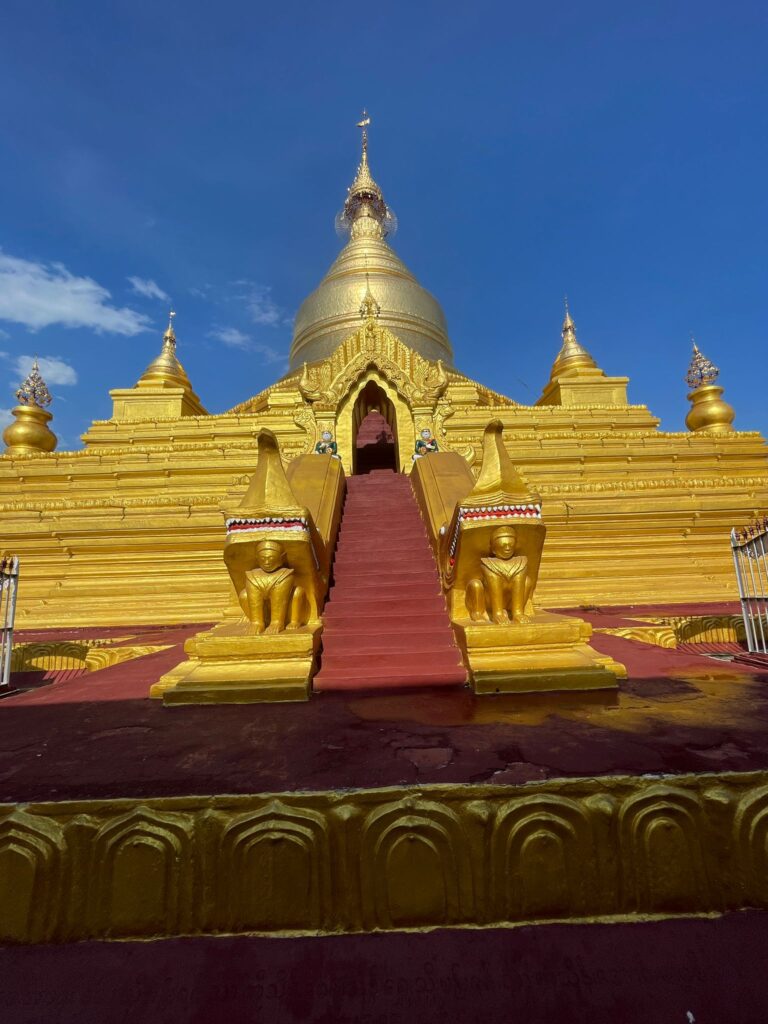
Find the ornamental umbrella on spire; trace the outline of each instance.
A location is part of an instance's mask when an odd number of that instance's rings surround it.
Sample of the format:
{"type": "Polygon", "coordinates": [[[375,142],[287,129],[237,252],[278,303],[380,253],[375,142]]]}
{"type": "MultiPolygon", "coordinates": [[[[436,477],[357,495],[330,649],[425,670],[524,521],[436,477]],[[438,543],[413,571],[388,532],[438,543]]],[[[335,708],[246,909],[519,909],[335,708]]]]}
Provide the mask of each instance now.
{"type": "Polygon", "coordinates": [[[686,376],[686,381],[689,387],[693,389],[713,384],[719,377],[719,369],[699,349],[692,336],[693,355],[686,376]]]}
{"type": "Polygon", "coordinates": [[[40,373],[38,360],[35,358],[29,373],[16,392],[16,397],[22,405],[34,405],[40,408],[44,408],[50,405],[52,401],[52,397],[46,384],[40,373]]]}

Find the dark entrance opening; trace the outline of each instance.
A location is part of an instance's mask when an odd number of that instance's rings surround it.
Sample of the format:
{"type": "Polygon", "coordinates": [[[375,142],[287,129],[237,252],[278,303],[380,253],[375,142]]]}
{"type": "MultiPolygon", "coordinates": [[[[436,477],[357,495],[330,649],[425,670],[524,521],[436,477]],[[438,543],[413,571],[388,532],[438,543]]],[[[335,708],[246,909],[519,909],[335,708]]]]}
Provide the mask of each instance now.
{"type": "Polygon", "coordinates": [[[363,474],[379,469],[390,469],[398,472],[397,456],[396,421],[394,406],[384,391],[373,381],[369,381],[362,390],[356,402],[353,416],[354,428],[353,473],[363,474]]]}

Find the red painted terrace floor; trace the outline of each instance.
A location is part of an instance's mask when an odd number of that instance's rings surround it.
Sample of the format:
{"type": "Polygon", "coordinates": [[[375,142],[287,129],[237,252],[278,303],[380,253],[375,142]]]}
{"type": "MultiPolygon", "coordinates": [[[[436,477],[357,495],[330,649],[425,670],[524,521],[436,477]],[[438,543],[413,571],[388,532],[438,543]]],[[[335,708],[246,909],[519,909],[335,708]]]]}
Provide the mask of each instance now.
{"type": "MultiPolygon", "coordinates": [[[[309,790],[433,783],[514,783],[560,777],[628,773],[742,771],[768,768],[768,670],[596,633],[593,645],[627,665],[630,674],[616,696],[474,697],[467,689],[449,688],[366,694],[343,692],[316,694],[309,703],[208,707],[167,707],[146,697],[151,683],[183,658],[183,640],[202,628],[198,626],[64,631],[18,635],[18,641],[105,635],[136,638],[124,643],[171,644],[168,650],[75,678],[63,679],[0,701],[0,801],[309,790]]],[[[631,615],[662,613],[665,609],[599,609],[585,614],[596,624],[624,624],[631,615]]],[[[731,606],[698,606],[696,612],[736,610],[731,606]]]]}
{"type": "Polygon", "coordinates": [[[478,931],[469,929],[283,939],[255,937],[178,939],[152,942],[91,942],[62,946],[1,948],[3,1020],[11,1024],[122,1024],[128,1020],[152,1024],[377,1024],[502,1024],[764,1024],[768,1017],[765,952],[768,941],[768,912],[748,911],[714,919],[682,919],[635,923],[551,925],[478,931]]]}

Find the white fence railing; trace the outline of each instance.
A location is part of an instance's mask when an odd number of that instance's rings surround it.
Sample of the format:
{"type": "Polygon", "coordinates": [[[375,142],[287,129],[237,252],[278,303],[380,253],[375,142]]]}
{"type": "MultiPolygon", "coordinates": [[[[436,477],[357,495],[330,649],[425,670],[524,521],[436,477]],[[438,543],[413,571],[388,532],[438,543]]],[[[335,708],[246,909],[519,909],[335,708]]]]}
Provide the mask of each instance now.
{"type": "Polygon", "coordinates": [[[0,694],[2,689],[9,687],[13,642],[13,635],[19,572],[19,559],[14,556],[5,555],[0,558],[0,694]]]}
{"type": "Polygon", "coordinates": [[[741,530],[733,529],[731,533],[731,543],[749,652],[768,654],[768,516],[741,530]]]}

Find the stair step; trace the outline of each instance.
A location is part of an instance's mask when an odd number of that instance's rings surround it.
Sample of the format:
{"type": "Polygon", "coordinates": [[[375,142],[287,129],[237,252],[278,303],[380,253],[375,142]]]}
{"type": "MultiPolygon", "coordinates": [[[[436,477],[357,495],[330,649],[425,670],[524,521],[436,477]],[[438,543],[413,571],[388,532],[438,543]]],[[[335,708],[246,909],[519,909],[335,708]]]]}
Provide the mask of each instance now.
{"type": "MultiPolygon", "coordinates": [[[[413,574],[424,575],[431,571],[433,579],[439,582],[434,562],[430,563],[423,559],[403,558],[392,556],[378,563],[374,560],[372,564],[360,559],[354,559],[341,561],[334,566],[334,579],[338,581],[342,578],[350,583],[355,582],[367,576],[377,579],[386,577],[391,573],[393,577],[410,570],[413,574]],[[369,568],[367,573],[360,569],[369,563],[369,568]],[[347,573],[354,574],[347,577],[347,573]]],[[[404,586],[408,585],[408,581],[402,581],[404,586]]]]}
{"type": "Polygon", "coordinates": [[[441,643],[440,638],[434,639],[423,637],[421,646],[417,649],[398,646],[395,652],[390,644],[389,649],[381,647],[368,651],[362,651],[353,645],[346,645],[333,651],[323,653],[321,664],[327,669],[333,666],[353,666],[359,668],[373,669],[397,667],[412,669],[419,664],[426,669],[451,668],[460,663],[460,653],[451,643],[441,643]]]}
{"type": "Polygon", "coordinates": [[[345,568],[343,576],[344,586],[353,586],[357,589],[375,589],[382,585],[391,586],[397,585],[406,590],[420,584],[428,584],[434,589],[440,590],[440,582],[434,569],[434,565],[430,566],[415,565],[410,562],[403,565],[390,566],[367,570],[364,566],[357,565],[353,567],[345,568]]]}
{"type": "Polygon", "coordinates": [[[323,664],[327,667],[341,663],[357,663],[357,658],[368,657],[379,659],[385,656],[388,664],[393,658],[393,651],[397,650],[397,658],[405,658],[409,663],[422,658],[427,659],[430,665],[442,664],[442,658],[448,659],[448,664],[457,664],[461,658],[458,649],[450,645],[450,638],[445,639],[433,637],[405,630],[386,633],[360,634],[351,634],[344,630],[331,635],[338,638],[331,653],[323,656],[323,664]]]}
{"type": "MultiPolygon", "coordinates": [[[[327,639],[338,634],[340,639],[347,637],[366,637],[381,634],[388,635],[399,634],[417,628],[412,615],[408,613],[402,614],[394,612],[382,617],[379,613],[358,614],[351,610],[347,613],[338,610],[334,615],[323,616],[324,622],[323,638],[327,639]]],[[[443,605],[433,610],[426,610],[418,617],[418,628],[422,629],[443,628],[446,620],[445,607],[443,605]]]]}
{"type": "Polygon", "coordinates": [[[349,540],[345,539],[343,551],[338,551],[338,557],[350,560],[350,556],[356,556],[364,552],[387,553],[394,552],[407,557],[414,555],[427,555],[431,558],[431,550],[426,543],[426,537],[410,535],[379,536],[374,533],[365,538],[362,535],[349,540]]]}
{"type": "Polygon", "coordinates": [[[400,672],[395,670],[381,673],[359,672],[325,674],[322,668],[313,681],[313,685],[315,690],[354,690],[358,691],[375,690],[391,690],[401,688],[413,688],[439,686],[444,687],[454,687],[465,686],[467,682],[466,670],[462,666],[449,673],[418,670],[414,672],[404,671],[400,672]]]}
{"type": "Polygon", "coordinates": [[[337,610],[347,614],[388,616],[392,611],[417,616],[424,612],[428,613],[441,611],[445,617],[445,629],[450,628],[442,595],[436,594],[430,597],[420,596],[413,598],[394,597],[368,598],[367,596],[355,595],[343,599],[336,597],[327,603],[324,616],[329,622],[337,610]],[[335,609],[330,607],[333,602],[335,609]]]}
{"type": "Polygon", "coordinates": [[[342,603],[352,600],[360,604],[374,605],[380,603],[388,603],[392,601],[415,601],[419,600],[440,602],[440,606],[444,608],[442,593],[437,583],[421,584],[417,586],[404,589],[398,584],[394,584],[389,588],[384,582],[378,587],[371,587],[345,588],[334,593],[339,585],[335,584],[330,593],[328,603],[338,601],[342,603]]]}

